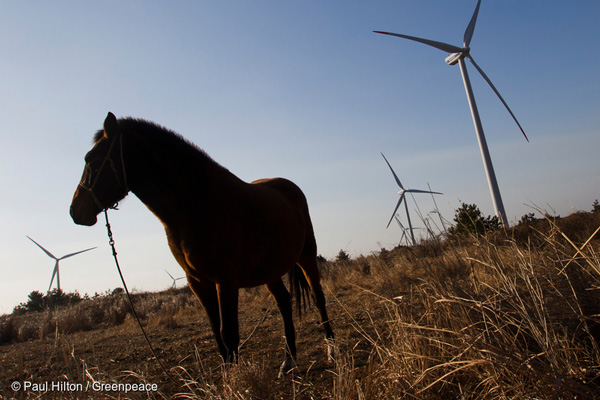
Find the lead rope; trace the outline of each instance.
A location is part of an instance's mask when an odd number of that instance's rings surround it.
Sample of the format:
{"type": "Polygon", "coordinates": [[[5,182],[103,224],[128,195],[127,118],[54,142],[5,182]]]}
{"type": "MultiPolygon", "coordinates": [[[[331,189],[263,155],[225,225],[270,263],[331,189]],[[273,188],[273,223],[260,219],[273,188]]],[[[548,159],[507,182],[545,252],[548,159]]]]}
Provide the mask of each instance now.
{"type": "Polygon", "coordinates": [[[109,240],[109,244],[111,247],[114,260],[122,283],[130,305],[133,314],[146,341],[151,352],[158,364],[162,370],[172,382],[176,384],[178,383],[167,371],[158,357],[147,335],[135,310],[133,302],[122,273],[119,264],[115,247],[115,243],[111,229],[108,219],[108,213],[107,209],[104,209],[106,224],[107,232],[109,240]]]}

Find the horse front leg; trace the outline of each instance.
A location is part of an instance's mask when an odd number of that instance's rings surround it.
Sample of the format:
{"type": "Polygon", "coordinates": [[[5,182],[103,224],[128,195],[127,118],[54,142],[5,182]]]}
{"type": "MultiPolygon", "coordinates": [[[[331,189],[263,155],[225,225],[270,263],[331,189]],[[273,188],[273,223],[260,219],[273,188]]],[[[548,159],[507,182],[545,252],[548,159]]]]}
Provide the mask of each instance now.
{"type": "Polygon", "coordinates": [[[227,347],[225,345],[221,337],[221,321],[219,307],[219,300],[215,284],[210,282],[202,282],[188,276],[188,282],[192,291],[203,306],[207,314],[220,353],[224,361],[226,361],[228,357],[227,347]]]}
{"type": "Polygon", "coordinates": [[[277,281],[265,285],[275,299],[283,320],[286,344],[285,355],[285,359],[280,368],[280,376],[288,373],[295,367],[296,347],[296,341],[291,300],[289,292],[280,277],[277,281]]]}
{"type": "Polygon", "coordinates": [[[238,308],[239,288],[230,283],[221,283],[216,286],[219,303],[221,327],[220,328],[220,335],[226,349],[226,355],[224,358],[227,363],[237,362],[237,358],[240,340],[239,335],[238,308]]]}

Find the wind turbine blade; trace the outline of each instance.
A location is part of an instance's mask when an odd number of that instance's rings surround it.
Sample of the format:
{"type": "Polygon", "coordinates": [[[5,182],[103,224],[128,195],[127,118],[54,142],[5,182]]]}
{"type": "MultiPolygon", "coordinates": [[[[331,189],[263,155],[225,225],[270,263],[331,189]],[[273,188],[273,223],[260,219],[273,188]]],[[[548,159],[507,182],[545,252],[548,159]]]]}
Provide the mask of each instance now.
{"type": "Polygon", "coordinates": [[[413,189],[409,189],[405,191],[407,192],[414,193],[419,193],[436,194],[443,195],[443,193],[437,192],[428,191],[422,190],[413,189]]]}
{"type": "Polygon", "coordinates": [[[474,13],[468,26],[466,29],[464,36],[464,39],[463,43],[465,48],[468,48],[470,44],[474,32],[476,21],[477,19],[481,1],[482,0],[478,0],[474,13]]]}
{"type": "Polygon", "coordinates": [[[26,235],[26,237],[39,247],[41,249],[50,257],[56,260],[57,260],[57,258],[47,250],[44,248],[38,243],[30,237],[26,235]]]}
{"type": "Polygon", "coordinates": [[[401,240],[400,238],[399,244],[401,244],[406,237],[406,230],[404,226],[402,224],[397,216],[395,216],[395,218],[400,227],[402,231],[401,240]]]}
{"type": "Polygon", "coordinates": [[[404,198],[404,194],[402,194],[395,208],[391,218],[390,219],[386,227],[386,229],[390,227],[389,226],[394,218],[398,209],[400,206],[404,198]]]}
{"type": "Polygon", "coordinates": [[[379,31],[372,31],[375,33],[389,35],[398,37],[418,42],[428,45],[446,52],[451,53],[463,52],[463,49],[459,47],[441,42],[420,38],[412,36],[394,33],[379,31]]]}
{"type": "Polygon", "coordinates": [[[381,154],[386,162],[392,173],[394,177],[396,182],[400,188],[404,190],[404,188],[400,181],[395,172],[388,161],[383,154],[382,152],[381,154]]]}
{"type": "Polygon", "coordinates": [[[509,107],[491,81],[480,67],[479,67],[470,54],[466,56],[469,60],[482,76],[498,97],[509,113],[523,134],[528,143],[529,140],[523,129],[513,113],[509,107]]]}
{"type": "Polygon", "coordinates": [[[400,220],[396,215],[395,218],[395,219],[398,224],[403,231],[405,230],[405,228],[402,224],[400,220]]]}
{"type": "Polygon", "coordinates": [[[53,283],[55,276],[57,275],[58,269],[59,260],[56,260],[55,266],[53,272],[50,284],[48,289],[48,293],[49,292],[53,283]]]}
{"type": "Polygon", "coordinates": [[[98,247],[92,247],[94,248],[90,248],[73,253],[69,254],[66,255],[61,257],[60,260],[76,255],[96,248],[98,247]]]}
{"type": "Polygon", "coordinates": [[[165,268],[165,271],[171,278],[172,279],[174,280],[175,279],[165,268]]]}

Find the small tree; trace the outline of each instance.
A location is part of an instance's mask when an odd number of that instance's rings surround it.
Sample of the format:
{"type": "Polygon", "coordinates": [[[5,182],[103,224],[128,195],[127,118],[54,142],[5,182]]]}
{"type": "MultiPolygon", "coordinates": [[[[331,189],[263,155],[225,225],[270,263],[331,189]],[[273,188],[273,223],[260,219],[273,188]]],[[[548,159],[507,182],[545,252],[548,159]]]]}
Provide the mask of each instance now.
{"type": "Polygon", "coordinates": [[[534,213],[530,213],[523,215],[518,223],[518,225],[523,225],[531,223],[537,220],[534,213]]]}
{"type": "Polygon", "coordinates": [[[28,296],[28,301],[20,304],[14,308],[13,313],[18,314],[23,314],[29,312],[39,312],[50,308],[64,306],[77,303],[83,300],[81,296],[77,291],[70,293],[66,293],[61,290],[54,289],[46,294],[38,291],[32,291],[28,296]]]}
{"type": "Polygon", "coordinates": [[[21,303],[15,307],[14,306],[13,313],[16,314],[23,314],[29,312],[39,312],[45,310],[46,306],[44,294],[38,291],[32,291],[28,296],[28,301],[21,303]]]}
{"type": "Polygon", "coordinates": [[[594,213],[600,213],[600,204],[598,200],[599,199],[595,199],[592,205],[593,206],[591,212],[594,213]]]}
{"type": "Polygon", "coordinates": [[[457,210],[454,218],[455,226],[450,227],[448,231],[450,235],[473,234],[481,235],[487,232],[499,229],[501,224],[497,216],[490,216],[484,217],[482,213],[475,204],[464,204],[457,210]]]}
{"type": "Polygon", "coordinates": [[[346,261],[350,260],[350,256],[349,255],[345,250],[341,249],[337,255],[336,257],[336,261],[346,261]]]}
{"type": "Polygon", "coordinates": [[[46,303],[44,294],[38,291],[32,291],[28,296],[28,300],[25,306],[26,310],[32,312],[36,312],[43,311],[46,307],[46,303]]]}

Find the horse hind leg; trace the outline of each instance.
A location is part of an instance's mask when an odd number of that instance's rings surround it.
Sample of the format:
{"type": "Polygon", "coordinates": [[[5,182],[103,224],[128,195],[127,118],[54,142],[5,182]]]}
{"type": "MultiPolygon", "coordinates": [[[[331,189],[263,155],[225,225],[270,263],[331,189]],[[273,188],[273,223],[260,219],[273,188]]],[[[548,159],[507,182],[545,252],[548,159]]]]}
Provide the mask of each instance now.
{"type": "Polygon", "coordinates": [[[320,281],[320,276],[316,259],[316,250],[305,252],[300,258],[298,264],[302,270],[311,290],[312,293],[321,318],[321,324],[325,332],[325,337],[327,349],[328,361],[333,362],[335,358],[334,334],[330,324],[330,322],[327,311],[325,298],[320,281]]]}
{"type": "Polygon", "coordinates": [[[274,298],[276,302],[283,319],[286,345],[285,354],[285,359],[280,368],[279,376],[289,373],[295,367],[296,347],[296,341],[295,332],[290,294],[286,288],[281,278],[280,278],[275,281],[266,285],[267,288],[274,298]]]}

